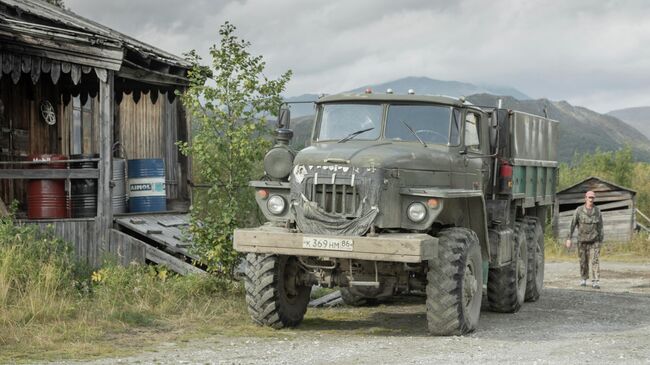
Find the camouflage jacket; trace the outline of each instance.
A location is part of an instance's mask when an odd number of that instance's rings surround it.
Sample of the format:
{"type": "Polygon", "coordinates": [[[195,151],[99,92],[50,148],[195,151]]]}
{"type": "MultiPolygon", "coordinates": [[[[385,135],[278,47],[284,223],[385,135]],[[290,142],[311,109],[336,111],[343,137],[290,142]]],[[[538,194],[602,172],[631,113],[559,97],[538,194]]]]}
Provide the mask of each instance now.
{"type": "Polygon", "coordinates": [[[598,208],[594,206],[590,213],[583,204],[577,208],[573,216],[569,232],[568,239],[571,238],[577,225],[578,228],[578,242],[583,242],[587,243],[594,242],[602,242],[604,237],[603,232],[603,225],[602,216],[598,208]]]}

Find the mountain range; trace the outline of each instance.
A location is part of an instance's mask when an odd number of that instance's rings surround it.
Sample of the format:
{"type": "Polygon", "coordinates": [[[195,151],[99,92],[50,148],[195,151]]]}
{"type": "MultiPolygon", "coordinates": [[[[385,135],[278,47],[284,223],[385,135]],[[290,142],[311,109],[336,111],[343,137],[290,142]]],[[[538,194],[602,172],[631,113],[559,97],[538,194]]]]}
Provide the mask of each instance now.
{"type": "MultiPolygon", "coordinates": [[[[525,100],[530,99],[530,97],[516,89],[510,87],[493,85],[476,85],[469,83],[454,81],[437,80],[425,77],[406,77],[400,79],[373,85],[366,85],[350,90],[343,93],[362,93],[368,89],[382,93],[391,88],[395,94],[406,94],[411,88],[418,94],[444,95],[453,97],[457,97],[483,93],[497,95],[511,96],[519,100],[525,100]]],[[[292,104],[291,109],[292,117],[299,117],[313,114],[313,105],[305,103],[303,104],[292,104]]],[[[319,96],[315,94],[305,94],[284,99],[289,102],[312,102],[318,99],[319,96]]]]}
{"type": "MultiPolygon", "coordinates": [[[[525,94],[513,88],[478,86],[467,83],[435,80],[423,77],[409,77],[380,84],[364,86],[348,91],[352,93],[362,92],[368,88],[378,92],[384,92],[389,88],[398,94],[405,94],[409,88],[420,94],[447,95],[453,97],[466,96],[467,100],[477,105],[486,106],[496,106],[499,98],[503,103],[503,107],[539,115],[545,115],[560,122],[558,157],[560,161],[570,162],[576,153],[593,152],[597,149],[604,151],[615,151],[627,144],[631,146],[635,158],[640,161],[650,162],[650,140],[646,133],[650,132],[650,126],[641,122],[650,120],[650,107],[618,110],[604,115],[586,108],[572,105],[565,101],[553,101],[546,99],[532,99],[525,94]],[[642,134],[639,129],[646,130],[642,134]],[[629,121],[628,125],[623,120],[629,121]]],[[[305,145],[311,134],[314,110],[312,104],[293,104],[291,108],[294,137],[292,145],[299,148],[305,145]]],[[[288,101],[317,101],[318,95],[306,94],[300,96],[284,99],[288,101]]]]}
{"type": "Polygon", "coordinates": [[[635,107],[623,109],[616,110],[606,113],[623,121],[632,126],[641,132],[647,137],[650,138],[650,109],[649,105],[644,107],[635,107]]]}

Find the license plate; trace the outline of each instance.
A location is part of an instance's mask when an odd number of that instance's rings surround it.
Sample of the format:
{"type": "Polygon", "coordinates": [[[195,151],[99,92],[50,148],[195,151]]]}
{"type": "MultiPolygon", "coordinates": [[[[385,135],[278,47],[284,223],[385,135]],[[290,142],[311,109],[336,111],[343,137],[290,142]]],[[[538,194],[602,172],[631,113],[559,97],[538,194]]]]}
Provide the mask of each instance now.
{"type": "Polygon", "coordinates": [[[353,240],[349,239],[324,238],[318,237],[303,237],[303,248],[312,249],[328,250],[347,251],[353,251],[353,240]]]}

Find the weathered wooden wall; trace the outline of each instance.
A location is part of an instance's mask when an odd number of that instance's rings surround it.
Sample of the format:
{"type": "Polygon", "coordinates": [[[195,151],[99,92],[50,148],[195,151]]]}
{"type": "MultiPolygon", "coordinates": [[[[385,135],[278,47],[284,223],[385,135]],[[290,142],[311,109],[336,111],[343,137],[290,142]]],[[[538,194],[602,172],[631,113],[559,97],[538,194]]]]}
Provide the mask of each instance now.
{"type": "Polygon", "coordinates": [[[104,259],[115,258],[119,264],[126,265],[132,262],[145,263],[145,248],[140,241],[121,232],[112,230],[108,253],[102,252],[96,240],[95,223],[95,219],[66,219],[68,220],[27,221],[28,224],[36,224],[42,231],[53,230],[54,234],[59,237],[72,244],[77,258],[82,262],[94,267],[99,267],[102,263],[104,259]]]}
{"type": "MultiPolygon", "coordinates": [[[[589,178],[581,183],[558,193],[555,208],[554,233],[558,239],[564,240],[568,235],[572,218],[576,208],[584,203],[586,191],[595,191],[596,195],[595,205],[599,208],[603,217],[604,241],[609,242],[628,242],[632,237],[636,223],[635,204],[635,192],[596,178],[589,178]]],[[[577,229],[572,238],[577,239],[577,229]]]]}
{"type": "Polygon", "coordinates": [[[160,158],[164,158],[163,152],[164,148],[163,127],[163,123],[162,118],[165,98],[159,98],[156,103],[153,103],[147,94],[143,94],[137,104],[133,99],[133,94],[125,94],[119,106],[118,112],[119,128],[119,139],[126,153],[128,159],[160,158]]]}
{"type": "Polygon", "coordinates": [[[188,199],[187,188],[184,182],[187,178],[183,176],[187,168],[181,164],[187,164],[186,160],[179,160],[179,152],[176,143],[179,139],[179,128],[184,128],[187,123],[183,120],[184,116],[179,109],[180,101],[176,99],[170,103],[164,94],[160,95],[154,104],[148,93],[143,93],[136,104],[133,98],[133,94],[124,94],[117,110],[117,125],[119,129],[118,138],[122,145],[128,159],[162,158],[165,162],[167,200],[188,199]]]}
{"type": "MultiPolygon", "coordinates": [[[[70,156],[72,153],[72,130],[74,107],[74,103],[72,99],[66,104],[62,104],[62,115],[60,123],[60,150],[63,155],[70,156]]],[[[88,137],[92,139],[92,148],[87,148],[82,152],[85,154],[95,154],[99,153],[99,118],[98,97],[88,97],[92,114],[91,124],[92,132],[88,137]]]]}
{"type": "MultiPolygon", "coordinates": [[[[1,77],[0,82],[0,99],[2,106],[0,116],[0,161],[16,161],[25,160],[29,154],[61,153],[61,146],[58,142],[62,132],[60,123],[50,127],[43,121],[40,114],[40,105],[42,101],[47,100],[55,107],[57,122],[62,119],[63,111],[57,86],[53,85],[49,78],[42,78],[34,85],[29,77],[22,77],[15,86],[9,77],[1,77]],[[9,134],[13,132],[13,151],[9,150],[9,134]]],[[[22,180],[0,180],[0,198],[9,205],[14,199],[24,204],[26,200],[26,182],[22,180]]]]}
{"type": "MultiPolygon", "coordinates": [[[[120,141],[124,152],[129,159],[144,158],[161,158],[165,160],[166,170],[167,196],[168,200],[189,200],[187,179],[189,159],[180,156],[176,142],[180,139],[186,139],[188,135],[186,131],[188,124],[180,107],[180,101],[176,99],[170,103],[165,95],[161,94],[154,104],[148,94],[144,94],[136,104],[132,94],[124,94],[120,104],[115,107],[116,116],[115,141],[120,141]]],[[[14,157],[14,160],[23,159],[29,154],[58,153],[69,156],[72,152],[72,124],[74,108],[72,99],[66,104],[62,102],[57,86],[52,84],[50,78],[43,78],[34,86],[29,78],[22,78],[15,86],[7,76],[0,80],[0,97],[4,111],[0,118],[0,149],[3,145],[3,135],[8,134],[10,123],[18,134],[25,132],[26,136],[25,141],[21,145],[24,150],[22,157],[14,157]],[[57,113],[57,123],[53,126],[46,125],[40,116],[39,103],[47,98],[55,106],[57,113]]],[[[26,201],[26,180],[0,180],[0,197],[7,205],[15,199],[24,205],[26,201]]],[[[92,130],[93,148],[84,150],[83,153],[99,153],[99,129],[98,96],[87,99],[92,106],[92,130]]],[[[0,150],[0,161],[10,160],[9,151],[0,150]]]]}
{"type": "MultiPolygon", "coordinates": [[[[627,209],[623,210],[602,211],[604,233],[606,242],[626,242],[631,239],[634,226],[634,209],[627,209]]],[[[568,235],[573,214],[561,214],[558,220],[559,227],[558,236],[561,239],[565,239],[568,235]]],[[[573,239],[577,239],[577,228],[574,234],[573,239]]]]}
{"type": "Polygon", "coordinates": [[[125,266],[133,262],[144,264],[146,259],[146,253],[147,245],[136,238],[128,235],[115,229],[111,229],[111,236],[110,251],[114,254],[118,261],[118,263],[125,266]]]}

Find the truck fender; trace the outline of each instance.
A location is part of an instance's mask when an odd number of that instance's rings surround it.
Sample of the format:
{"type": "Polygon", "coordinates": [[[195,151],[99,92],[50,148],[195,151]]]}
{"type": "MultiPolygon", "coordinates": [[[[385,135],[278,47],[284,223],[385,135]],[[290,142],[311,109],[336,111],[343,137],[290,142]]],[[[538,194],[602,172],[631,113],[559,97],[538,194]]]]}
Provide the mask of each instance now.
{"type": "Polygon", "coordinates": [[[480,243],[483,260],[489,260],[490,256],[490,250],[487,225],[487,216],[484,197],[482,195],[479,197],[470,197],[466,198],[467,210],[466,219],[464,220],[466,228],[473,230],[477,235],[480,243]]]}
{"type": "Polygon", "coordinates": [[[480,243],[482,256],[484,260],[489,260],[490,256],[490,251],[487,224],[487,214],[485,198],[482,192],[478,190],[456,189],[437,188],[432,187],[430,188],[404,188],[400,189],[400,194],[415,196],[441,198],[445,203],[443,210],[438,216],[436,220],[445,224],[452,224],[470,229],[477,234],[480,243]]]}

